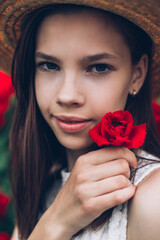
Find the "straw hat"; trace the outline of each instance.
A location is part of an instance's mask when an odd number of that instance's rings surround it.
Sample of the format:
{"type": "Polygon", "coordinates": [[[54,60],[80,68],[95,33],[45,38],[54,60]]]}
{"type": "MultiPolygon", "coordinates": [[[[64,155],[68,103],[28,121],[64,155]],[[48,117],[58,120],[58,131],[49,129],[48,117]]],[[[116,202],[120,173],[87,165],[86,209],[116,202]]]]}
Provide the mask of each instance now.
{"type": "Polygon", "coordinates": [[[149,34],[152,39],[155,45],[154,62],[152,69],[152,73],[153,91],[154,96],[160,96],[160,0],[37,0],[0,0],[0,7],[1,11],[0,20],[0,67],[5,70],[8,70],[10,65],[12,56],[16,45],[17,40],[19,36],[19,27],[20,19],[29,11],[36,8],[47,4],[58,3],[68,3],[85,5],[102,9],[118,14],[128,19],[136,24],[149,34]]]}

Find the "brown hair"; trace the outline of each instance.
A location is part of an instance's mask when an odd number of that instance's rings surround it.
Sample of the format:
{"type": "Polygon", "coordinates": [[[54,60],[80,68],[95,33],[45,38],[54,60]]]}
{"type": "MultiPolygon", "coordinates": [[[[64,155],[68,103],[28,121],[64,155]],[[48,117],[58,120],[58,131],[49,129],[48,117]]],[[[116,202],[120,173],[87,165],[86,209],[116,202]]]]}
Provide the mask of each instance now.
{"type": "MultiPolygon", "coordinates": [[[[12,67],[12,76],[13,84],[15,88],[17,96],[17,105],[14,118],[11,136],[11,141],[12,157],[10,167],[11,183],[15,205],[17,223],[21,239],[25,239],[29,236],[37,222],[38,212],[41,207],[42,199],[47,187],[49,187],[51,182],[50,179],[55,180],[56,176],[59,176],[59,170],[50,176],[50,170],[53,164],[62,168],[66,166],[66,162],[64,148],[57,140],[53,132],[48,125],[41,114],[36,101],[34,81],[35,75],[35,54],[36,36],[38,29],[44,18],[52,14],[57,13],[69,14],[79,12],[85,9],[93,9],[89,7],[70,5],[56,4],[58,5],[49,5],[35,10],[26,15],[22,23],[21,29],[22,33],[15,52],[12,67]]],[[[155,125],[152,110],[150,87],[150,70],[149,68],[145,82],[140,91],[135,97],[129,96],[127,101],[126,108],[133,114],[135,124],[147,123],[148,132],[143,149],[157,156],[160,156],[160,143],[155,129],[155,125]]],[[[97,10],[105,13],[107,18],[117,29],[123,36],[130,49],[133,64],[137,63],[143,54],[147,54],[149,58],[149,66],[151,65],[152,49],[152,41],[145,32],[135,25],[122,17],[102,10],[97,10]]],[[[98,227],[109,217],[113,209],[111,209],[94,221],[91,225],[93,227],[98,227]]]]}

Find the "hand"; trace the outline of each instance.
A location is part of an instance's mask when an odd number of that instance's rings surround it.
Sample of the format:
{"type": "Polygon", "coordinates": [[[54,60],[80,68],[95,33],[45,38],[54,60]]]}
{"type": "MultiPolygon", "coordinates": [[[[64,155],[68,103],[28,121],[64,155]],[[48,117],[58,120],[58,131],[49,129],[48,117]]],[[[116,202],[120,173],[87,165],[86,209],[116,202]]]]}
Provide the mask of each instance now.
{"type": "Polygon", "coordinates": [[[58,226],[59,231],[63,232],[65,238],[61,239],[70,239],[73,235],[86,226],[99,216],[105,211],[130,199],[135,194],[135,186],[133,186],[129,180],[130,174],[130,167],[137,168],[137,161],[133,152],[125,148],[119,147],[108,147],[96,151],[90,152],[78,158],[72,171],[68,179],[63,187],[50,207],[44,215],[45,218],[48,222],[48,229],[53,232],[54,226],[58,226]]]}

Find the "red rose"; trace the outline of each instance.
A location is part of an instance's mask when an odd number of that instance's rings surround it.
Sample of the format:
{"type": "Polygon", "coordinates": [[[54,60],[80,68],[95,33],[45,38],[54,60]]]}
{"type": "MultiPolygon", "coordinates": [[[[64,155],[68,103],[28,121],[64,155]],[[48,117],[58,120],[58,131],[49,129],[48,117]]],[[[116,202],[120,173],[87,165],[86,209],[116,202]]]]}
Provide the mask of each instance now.
{"type": "Polygon", "coordinates": [[[2,193],[2,191],[0,191],[0,218],[4,217],[6,214],[8,207],[8,206],[10,202],[10,197],[7,195],[2,193]]]}
{"type": "Polygon", "coordinates": [[[0,233],[0,240],[11,240],[10,236],[6,233],[0,233]]]}
{"type": "Polygon", "coordinates": [[[141,146],[144,142],[146,133],[146,124],[136,125],[138,126],[133,126],[133,118],[130,112],[121,110],[113,113],[109,113],[105,114],[100,123],[95,126],[94,128],[89,130],[89,134],[92,140],[99,146],[107,145],[122,146],[129,148],[137,148],[141,146]]]}
{"type": "Polygon", "coordinates": [[[11,80],[11,77],[4,73],[0,71],[0,126],[1,128],[4,124],[4,114],[6,111],[8,107],[9,103],[9,98],[10,96],[14,91],[11,80]]]}
{"type": "Polygon", "coordinates": [[[159,134],[160,136],[160,105],[158,104],[154,101],[152,102],[153,112],[154,116],[157,128],[159,134]]]}

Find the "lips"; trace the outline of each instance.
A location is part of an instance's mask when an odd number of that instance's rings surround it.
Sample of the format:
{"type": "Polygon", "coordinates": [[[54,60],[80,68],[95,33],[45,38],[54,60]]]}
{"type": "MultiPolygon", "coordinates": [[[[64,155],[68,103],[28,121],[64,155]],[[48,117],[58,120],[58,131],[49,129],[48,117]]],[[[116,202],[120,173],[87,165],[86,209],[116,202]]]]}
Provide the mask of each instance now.
{"type": "Polygon", "coordinates": [[[89,126],[91,124],[92,120],[90,119],[86,119],[73,116],[55,116],[56,121],[59,128],[63,131],[69,133],[75,133],[83,130],[89,126]]]}

